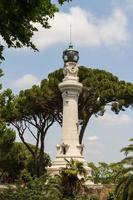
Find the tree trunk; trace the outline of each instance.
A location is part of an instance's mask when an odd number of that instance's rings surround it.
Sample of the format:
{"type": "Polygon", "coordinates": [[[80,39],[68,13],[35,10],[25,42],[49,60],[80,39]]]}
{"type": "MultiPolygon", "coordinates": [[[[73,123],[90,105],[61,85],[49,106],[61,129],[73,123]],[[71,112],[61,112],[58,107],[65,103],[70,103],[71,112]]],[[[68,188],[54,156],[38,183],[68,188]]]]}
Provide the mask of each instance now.
{"type": "Polygon", "coordinates": [[[38,170],[38,160],[37,155],[34,155],[33,159],[34,161],[33,171],[34,175],[37,175],[35,176],[39,177],[38,170]]]}
{"type": "Polygon", "coordinates": [[[83,124],[80,131],[79,138],[79,144],[82,144],[82,142],[85,130],[87,126],[88,122],[90,118],[90,117],[85,121],[83,121],[83,124]]]}
{"type": "Polygon", "coordinates": [[[40,148],[39,157],[38,162],[39,160],[38,165],[38,172],[39,176],[43,175],[44,171],[45,164],[44,161],[44,144],[45,134],[42,130],[41,134],[40,143],[41,143],[40,148]]]}

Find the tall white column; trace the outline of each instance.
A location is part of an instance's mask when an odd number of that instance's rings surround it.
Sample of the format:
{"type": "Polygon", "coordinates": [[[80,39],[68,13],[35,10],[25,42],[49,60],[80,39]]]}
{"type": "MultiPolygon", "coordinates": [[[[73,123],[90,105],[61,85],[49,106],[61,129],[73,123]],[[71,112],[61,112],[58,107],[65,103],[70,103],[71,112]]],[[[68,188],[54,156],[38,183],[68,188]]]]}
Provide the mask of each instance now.
{"type": "Polygon", "coordinates": [[[79,145],[79,131],[78,112],[78,98],[80,93],[82,89],[82,84],[78,82],[78,77],[77,75],[78,71],[78,67],[76,63],[72,62],[68,62],[64,67],[64,72],[65,78],[64,78],[62,83],[59,84],[59,88],[62,93],[63,103],[63,116],[62,133],[61,144],[65,145],[64,146],[63,148],[65,148],[66,145],[65,153],[64,151],[61,153],[67,157],[76,157],[78,158],[82,156],[82,154],[81,156],[83,146],[81,145],[79,145]]]}
{"type": "MultiPolygon", "coordinates": [[[[91,170],[87,165],[84,159],[83,154],[83,145],[79,143],[79,131],[78,110],[78,99],[80,94],[82,90],[82,85],[79,81],[78,74],[78,67],[77,62],[70,62],[70,60],[74,57],[71,58],[71,54],[73,57],[73,50],[75,52],[77,52],[72,49],[72,54],[71,53],[71,49],[69,49],[65,51],[70,53],[69,58],[69,62],[65,62],[64,71],[64,77],[63,81],[59,84],[59,88],[62,94],[63,102],[63,121],[62,125],[61,142],[57,147],[57,154],[56,158],[53,162],[51,167],[47,170],[53,174],[55,174],[59,172],[60,168],[65,167],[66,163],[65,159],[70,160],[72,157],[72,159],[80,161],[84,163],[84,167],[85,167],[88,173],[88,177],[91,177],[91,170]]],[[[92,184],[91,180],[90,182],[89,180],[89,184],[92,184]]]]}

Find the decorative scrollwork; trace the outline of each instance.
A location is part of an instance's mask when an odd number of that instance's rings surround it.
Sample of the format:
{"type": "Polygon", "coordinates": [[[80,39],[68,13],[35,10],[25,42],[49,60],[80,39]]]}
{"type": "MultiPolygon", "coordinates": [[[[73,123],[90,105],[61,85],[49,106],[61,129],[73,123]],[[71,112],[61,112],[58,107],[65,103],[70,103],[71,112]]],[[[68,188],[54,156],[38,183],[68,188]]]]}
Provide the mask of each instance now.
{"type": "Polygon", "coordinates": [[[78,67],[76,63],[66,63],[64,67],[64,74],[65,78],[64,79],[66,80],[71,79],[75,79],[76,78],[77,80],[78,76],[78,67]]]}
{"type": "Polygon", "coordinates": [[[61,146],[61,154],[62,152],[64,156],[67,152],[69,147],[69,146],[70,145],[66,144],[63,143],[59,146],[61,146]]]}
{"type": "Polygon", "coordinates": [[[80,151],[80,154],[83,155],[83,153],[84,145],[82,143],[81,145],[77,145],[77,147],[80,151]]]}

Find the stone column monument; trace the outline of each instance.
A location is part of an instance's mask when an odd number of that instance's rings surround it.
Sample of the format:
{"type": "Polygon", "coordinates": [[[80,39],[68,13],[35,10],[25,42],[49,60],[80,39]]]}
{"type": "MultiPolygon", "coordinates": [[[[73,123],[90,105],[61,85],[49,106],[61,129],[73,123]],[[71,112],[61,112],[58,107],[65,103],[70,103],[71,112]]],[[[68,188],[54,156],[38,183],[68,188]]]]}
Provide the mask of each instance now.
{"type": "Polygon", "coordinates": [[[91,172],[90,168],[88,168],[85,162],[83,155],[83,147],[85,147],[81,144],[79,144],[79,130],[78,109],[78,99],[79,95],[81,92],[83,87],[81,83],[79,83],[78,72],[78,64],[77,64],[79,57],[79,53],[72,48],[74,47],[70,44],[68,49],[63,52],[64,68],[63,73],[64,71],[64,77],[63,81],[59,84],[59,88],[62,94],[63,102],[63,118],[62,129],[61,142],[57,147],[57,154],[56,158],[49,169],[52,173],[53,174],[59,173],[58,172],[61,167],[65,167],[66,163],[65,159],[66,159],[70,160],[71,158],[75,160],[77,160],[83,162],[88,172],[88,175],[91,176],[91,172]]]}

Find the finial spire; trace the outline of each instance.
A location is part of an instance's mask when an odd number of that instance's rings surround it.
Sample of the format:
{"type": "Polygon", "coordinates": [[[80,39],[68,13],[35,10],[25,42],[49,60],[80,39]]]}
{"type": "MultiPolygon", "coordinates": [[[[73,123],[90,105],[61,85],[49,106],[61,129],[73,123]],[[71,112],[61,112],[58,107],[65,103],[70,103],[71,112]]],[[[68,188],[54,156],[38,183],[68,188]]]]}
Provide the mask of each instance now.
{"type": "Polygon", "coordinates": [[[73,48],[72,39],[72,25],[70,23],[70,39],[69,48],[73,48]]]}
{"type": "Polygon", "coordinates": [[[72,44],[72,25],[70,23],[70,44],[72,44]]]}
{"type": "Polygon", "coordinates": [[[70,35],[69,40],[69,47],[63,51],[63,57],[64,63],[70,62],[77,63],[79,59],[79,52],[77,51],[73,48],[72,39],[72,27],[70,23],[70,32],[68,33],[70,33],[69,37],[70,35]]]}

